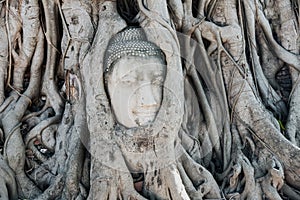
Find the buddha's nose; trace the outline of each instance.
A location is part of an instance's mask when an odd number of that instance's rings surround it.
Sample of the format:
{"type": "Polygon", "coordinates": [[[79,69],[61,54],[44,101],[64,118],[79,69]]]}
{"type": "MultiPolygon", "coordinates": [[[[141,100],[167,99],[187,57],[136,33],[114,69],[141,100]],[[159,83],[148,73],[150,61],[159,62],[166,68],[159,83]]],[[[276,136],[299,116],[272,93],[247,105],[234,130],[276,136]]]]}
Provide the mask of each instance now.
{"type": "Polygon", "coordinates": [[[143,83],[139,88],[137,93],[139,101],[139,106],[145,108],[149,107],[150,110],[152,107],[156,107],[158,106],[158,102],[155,99],[154,92],[151,83],[143,83]]]}

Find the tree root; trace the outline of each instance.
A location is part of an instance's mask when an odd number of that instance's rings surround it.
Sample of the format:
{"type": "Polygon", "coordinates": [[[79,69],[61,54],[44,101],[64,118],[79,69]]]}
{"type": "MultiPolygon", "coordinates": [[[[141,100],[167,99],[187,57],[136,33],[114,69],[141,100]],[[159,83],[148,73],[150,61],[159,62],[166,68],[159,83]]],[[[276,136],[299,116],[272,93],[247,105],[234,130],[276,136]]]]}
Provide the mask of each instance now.
{"type": "Polygon", "coordinates": [[[57,54],[58,32],[56,24],[57,24],[57,16],[58,8],[54,0],[49,1],[47,0],[43,0],[42,2],[44,7],[46,22],[46,26],[47,32],[45,33],[47,41],[48,41],[47,46],[48,51],[47,52],[47,59],[45,75],[44,77],[42,90],[49,100],[50,104],[53,108],[56,114],[56,115],[60,116],[63,110],[63,102],[61,97],[58,92],[54,76],[56,65],[57,54]]]}
{"type": "MultiPolygon", "coordinates": [[[[221,199],[225,195],[229,199],[300,199],[300,150],[296,145],[300,145],[298,97],[300,92],[298,76],[300,57],[294,47],[298,41],[297,23],[300,19],[291,20],[289,10],[299,16],[299,2],[286,0],[280,1],[260,1],[174,0],[162,1],[158,3],[153,0],[138,0],[133,3],[140,10],[135,20],[145,31],[149,40],[158,45],[165,53],[168,66],[179,74],[176,78],[168,76],[167,82],[172,90],[177,92],[179,101],[189,113],[182,121],[183,108],[170,115],[178,118],[164,124],[164,131],[171,127],[174,132],[165,131],[167,139],[159,141],[142,156],[126,152],[114,136],[115,121],[108,97],[105,92],[103,77],[103,56],[110,37],[128,25],[117,12],[117,0],[88,1],[84,0],[42,0],[24,1],[0,0],[0,46],[0,143],[4,156],[0,155],[0,199],[28,198],[33,199],[104,199],[109,200],[124,199],[221,199]],[[260,67],[262,60],[258,57],[269,45],[274,56],[267,55],[265,59],[275,59],[270,77],[283,65],[292,67],[293,88],[289,104],[289,117],[286,125],[280,125],[267,109],[271,109],[285,120],[286,108],[282,105],[281,98],[269,84],[260,67]],[[268,21],[264,4],[279,4],[268,15],[278,15],[268,21]],[[191,91],[183,92],[182,76],[191,82],[191,91]],[[175,30],[185,33],[187,45],[179,44],[179,37],[175,30]],[[196,96],[184,103],[185,96],[194,92],[196,96]],[[138,159],[144,166],[135,168],[135,163],[138,159]],[[59,89],[65,80],[66,93],[59,89]],[[135,182],[134,173],[140,174],[141,179],[135,182]],[[290,141],[286,140],[281,131],[287,133],[290,141]],[[255,85],[252,78],[258,78],[259,85],[255,85]],[[288,34],[285,29],[293,30],[293,34],[288,34]],[[180,50],[183,46],[186,52],[182,55],[180,50]],[[41,150],[52,151],[46,155],[41,150]],[[57,29],[64,26],[63,33],[57,29]],[[208,21],[201,21],[203,15],[208,21]],[[91,153],[86,152],[83,143],[91,153]],[[196,43],[190,39],[196,37],[196,43]],[[182,68],[182,59],[186,67],[182,68]],[[60,46],[63,53],[59,55],[60,46]],[[289,29],[293,24],[295,29],[289,29]]],[[[168,99],[166,94],[162,105],[167,105],[168,99]]]]}
{"type": "Polygon", "coordinates": [[[282,188],[282,190],[283,194],[288,196],[289,198],[293,200],[297,200],[300,199],[300,192],[295,189],[291,187],[286,184],[284,184],[282,188]]]}
{"type": "Polygon", "coordinates": [[[54,199],[61,196],[61,194],[63,187],[64,183],[64,179],[62,175],[58,175],[50,186],[50,187],[46,189],[43,193],[36,198],[34,199],[37,200],[43,200],[54,199]]]}
{"type": "Polygon", "coordinates": [[[194,161],[186,152],[183,152],[181,158],[180,156],[179,162],[182,167],[179,167],[181,170],[180,170],[182,177],[186,177],[182,179],[185,180],[184,184],[184,186],[186,182],[188,186],[194,185],[192,186],[196,187],[194,189],[190,187],[189,186],[191,192],[192,190],[191,197],[192,197],[196,198],[195,199],[204,197],[210,199],[216,199],[221,198],[219,186],[218,186],[213,177],[208,170],[207,170],[202,166],[194,161]],[[188,179],[190,179],[190,183],[187,183],[188,179]],[[184,174],[182,170],[183,168],[184,170],[184,174]]]}
{"type": "Polygon", "coordinates": [[[92,183],[88,199],[92,200],[96,198],[102,199],[115,200],[119,198],[121,200],[125,200],[129,199],[134,200],[147,200],[135,191],[132,178],[129,172],[121,171],[114,170],[99,163],[93,166],[97,166],[96,172],[92,165],[92,170],[94,171],[93,175],[98,174],[92,178],[92,183]]]}
{"type": "Polygon", "coordinates": [[[72,137],[68,139],[71,140],[70,146],[68,147],[67,152],[71,152],[73,153],[68,155],[68,159],[66,161],[66,165],[64,170],[68,175],[66,179],[63,198],[64,197],[67,199],[72,199],[79,195],[78,194],[80,186],[79,184],[81,179],[82,167],[83,169],[84,153],[83,144],[81,143],[80,136],[80,132],[77,132],[74,128],[71,134],[72,137]]]}
{"type": "Polygon", "coordinates": [[[300,56],[289,52],[279,45],[275,40],[272,34],[272,32],[269,24],[267,20],[261,10],[257,10],[256,9],[257,17],[262,28],[268,41],[272,48],[272,49],[277,56],[279,58],[283,61],[291,66],[298,71],[300,71],[300,56]]]}
{"type": "Polygon", "coordinates": [[[30,131],[26,136],[24,140],[25,145],[27,146],[27,145],[30,141],[38,136],[41,137],[41,134],[43,130],[44,130],[51,125],[57,123],[61,119],[60,116],[56,115],[56,116],[51,117],[41,122],[31,130],[30,131]]]}
{"type": "Polygon", "coordinates": [[[299,88],[300,80],[300,73],[292,69],[292,77],[296,77],[298,78],[294,81],[293,82],[293,86],[289,99],[289,113],[285,127],[288,138],[293,144],[299,147],[300,147],[300,112],[297,106],[300,99],[300,86],[299,88]]]}
{"type": "Polygon", "coordinates": [[[1,199],[5,199],[10,200],[8,199],[16,200],[17,198],[17,185],[14,177],[14,173],[10,168],[7,163],[4,159],[0,153],[0,178],[1,176],[0,183],[0,195],[1,199]]]}
{"type": "Polygon", "coordinates": [[[23,81],[25,72],[30,62],[36,47],[38,34],[39,34],[40,26],[39,13],[39,9],[38,0],[28,2],[24,1],[21,2],[21,14],[23,29],[23,42],[22,46],[19,46],[20,51],[19,55],[13,48],[12,52],[13,58],[15,62],[14,64],[13,79],[13,87],[17,89],[18,91],[22,91],[23,87],[23,81]]]}
{"type": "Polygon", "coordinates": [[[251,55],[255,77],[255,79],[258,83],[258,87],[264,102],[265,106],[270,107],[279,119],[285,119],[287,115],[288,111],[288,110],[285,104],[282,99],[274,90],[270,85],[263,72],[262,69],[258,55],[256,38],[255,27],[254,23],[255,17],[253,12],[250,8],[246,6],[245,11],[247,13],[248,17],[246,18],[248,23],[247,29],[249,33],[248,40],[249,44],[251,48],[251,55]]]}
{"type": "MultiPolygon", "coordinates": [[[[4,18],[0,19],[0,33],[2,36],[0,40],[0,80],[0,105],[4,102],[5,98],[5,87],[7,75],[8,59],[8,47],[7,36],[4,19],[2,19],[4,18]]],[[[2,9],[0,7],[0,13],[2,9]]]]}

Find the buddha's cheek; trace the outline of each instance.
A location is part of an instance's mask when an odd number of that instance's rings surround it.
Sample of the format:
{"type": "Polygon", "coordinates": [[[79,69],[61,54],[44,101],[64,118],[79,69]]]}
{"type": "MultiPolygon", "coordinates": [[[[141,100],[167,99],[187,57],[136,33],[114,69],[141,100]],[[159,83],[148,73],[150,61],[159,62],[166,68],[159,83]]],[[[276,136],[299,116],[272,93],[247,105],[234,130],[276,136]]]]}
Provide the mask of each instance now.
{"type": "Polygon", "coordinates": [[[133,120],[134,117],[132,115],[132,107],[130,101],[130,97],[132,96],[132,92],[126,88],[122,87],[118,86],[120,87],[111,88],[111,91],[114,91],[110,93],[111,103],[114,113],[118,122],[124,125],[129,127],[133,125],[134,125],[133,120]]]}

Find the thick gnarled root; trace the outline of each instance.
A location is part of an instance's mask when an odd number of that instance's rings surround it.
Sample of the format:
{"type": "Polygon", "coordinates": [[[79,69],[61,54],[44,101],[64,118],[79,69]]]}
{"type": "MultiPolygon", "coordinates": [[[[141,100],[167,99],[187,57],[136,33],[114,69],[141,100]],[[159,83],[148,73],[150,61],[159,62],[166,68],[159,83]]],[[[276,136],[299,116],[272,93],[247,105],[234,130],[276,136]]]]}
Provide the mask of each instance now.
{"type": "Polygon", "coordinates": [[[217,199],[221,198],[220,191],[218,186],[210,172],[204,168],[204,167],[197,163],[182,149],[181,156],[176,163],[172,163],[164,168],[159,168],[146,171],[144,175],[145,179],[143,185],[143,195],[150,199],[213,199],[217,199]]]}
{"type": "Polygon", "coordinates": [[[17,187],[16,182],[14,177],[14,173],[10,168],[7,163],[3,158],[1,154],[0,155],[0,196],[1,200],[9,200],[9,199],[13,200],[17,199],[17,187]]]}
{"type": "Polygon", "coordinates": [[[134,187],[132,178],[130,173],[126,173],[122,171],[121,172],[107,167],[102,165],[100,170],[99,168],[97,172],[98,176],[93,178],[90,192],[88,198],[88,200],[98,199],[117,200],[117,199],[124,200],[146,200],[145,198],[136,191],[134,187]]]}
{"type": "Polygon", "coordinates": [[[210,172],[202,166],[194,161],[186,152],[183,152],[183,153],[178,163],[178,167],[180,170],[180,174],[187,191],[188,192],[191,199],[217,199],[221,198],[219,186],[217,184],[214,178],[210,172]]]}

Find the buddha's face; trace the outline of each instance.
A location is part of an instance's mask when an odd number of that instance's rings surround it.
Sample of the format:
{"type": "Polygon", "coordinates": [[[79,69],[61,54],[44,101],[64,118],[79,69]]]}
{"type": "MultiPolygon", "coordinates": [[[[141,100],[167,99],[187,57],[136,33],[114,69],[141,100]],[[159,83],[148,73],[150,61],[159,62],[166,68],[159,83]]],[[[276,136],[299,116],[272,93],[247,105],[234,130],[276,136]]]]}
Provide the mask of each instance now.
{"type": "Polygon", "coordinates": [[[129,128],[146,125],[154,121],[157,113],[159,111],[162,99],[163,89],[163,83],[165,78],[166,66],[160,58],[156,57],[136,57],[128,56],[120,59],[116,62],[107,78],[107,87],[111,102],[111,105],[117,121],[124,126],[129,128]]]}

